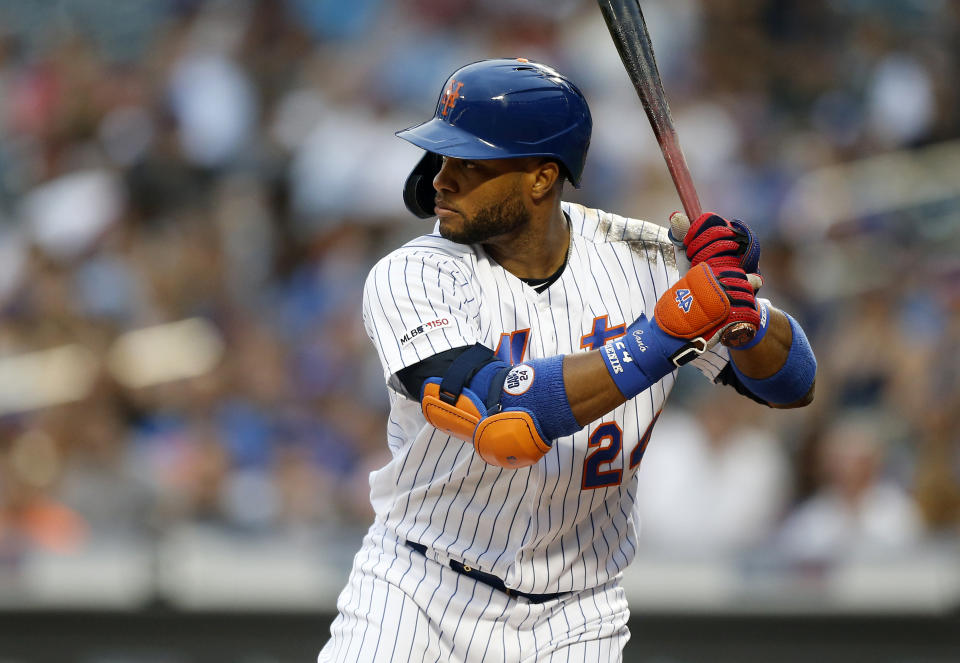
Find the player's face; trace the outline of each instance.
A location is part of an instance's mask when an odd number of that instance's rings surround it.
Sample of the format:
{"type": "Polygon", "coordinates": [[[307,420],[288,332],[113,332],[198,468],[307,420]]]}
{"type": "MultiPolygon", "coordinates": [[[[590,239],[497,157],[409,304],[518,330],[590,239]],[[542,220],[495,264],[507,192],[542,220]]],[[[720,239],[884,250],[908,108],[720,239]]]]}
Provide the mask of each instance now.
{"type": "Polygon", "coordinates": [[[437,193],[435,212],[438,216],[440,233],[446,239],[463,244],[483,243],[516,231],[529,223],[530,213],[525,204],[522,192],[523,170],[518,170],[524,163],[517,159],[483,160],[473,161],[444,157],[442,166],[433,183],[437,193]]]}

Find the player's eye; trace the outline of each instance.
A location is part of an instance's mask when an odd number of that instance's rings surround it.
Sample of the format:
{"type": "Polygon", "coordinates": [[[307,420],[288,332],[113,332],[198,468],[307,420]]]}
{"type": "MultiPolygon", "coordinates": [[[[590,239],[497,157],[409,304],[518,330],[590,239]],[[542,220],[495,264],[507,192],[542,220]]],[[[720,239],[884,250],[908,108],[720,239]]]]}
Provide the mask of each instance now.
{"type": "Polygon", "coordinates": [[[462,167],[465,168],[471,169],[476,167],[476,165],[474,161],[467,160],[463,160],[461,163],[462,167]]]}

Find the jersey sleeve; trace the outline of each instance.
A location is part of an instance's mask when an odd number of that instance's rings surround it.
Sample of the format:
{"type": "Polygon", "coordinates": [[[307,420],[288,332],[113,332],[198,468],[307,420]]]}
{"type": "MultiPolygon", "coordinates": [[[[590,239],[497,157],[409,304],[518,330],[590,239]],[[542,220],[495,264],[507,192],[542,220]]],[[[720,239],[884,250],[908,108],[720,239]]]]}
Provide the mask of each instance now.
{"type": "Polygon", "coordinates": [[[479,341],[479,317],[478,302],[471,285],[458,261],[451,257],[435,253],[398,251],[385,257],[373,267],[365,284],[363,298],[363,319],[366,332],[377,350],[387,382],[401,369],[453,348],[472,345],[479,341]]]}
{"type": "Polygon", "coordinates": [[[687,364],[696,368],[705,376],[713,382],[716,382],[718,377],[730,361],[729,351],[725,346],[718,344],[687,364]]]}

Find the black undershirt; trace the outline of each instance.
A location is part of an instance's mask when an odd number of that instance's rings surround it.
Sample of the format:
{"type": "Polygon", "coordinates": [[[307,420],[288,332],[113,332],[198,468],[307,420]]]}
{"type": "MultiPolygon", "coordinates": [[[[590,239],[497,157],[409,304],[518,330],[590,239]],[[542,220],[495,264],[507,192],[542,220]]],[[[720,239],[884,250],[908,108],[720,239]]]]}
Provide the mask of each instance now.
{"type": "Polygon", "coordinates": [[[548,278],[534,279],[521,278],[522,281],[533,288],[539,294],[543,292],[551,285],[560,278],[561,275],[567,264],[567,258],[565,257],[563,264],[551,275],[548,278]]]}

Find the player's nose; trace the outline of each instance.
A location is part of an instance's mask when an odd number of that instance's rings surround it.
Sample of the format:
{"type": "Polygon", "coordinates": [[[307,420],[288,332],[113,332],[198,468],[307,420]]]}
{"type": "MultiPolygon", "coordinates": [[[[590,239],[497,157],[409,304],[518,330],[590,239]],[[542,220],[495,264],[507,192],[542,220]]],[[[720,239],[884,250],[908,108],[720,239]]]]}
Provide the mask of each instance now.
{"type": "Polygon", "coordinates": [[[454,192],[458,189],[455,178],[453,175],[452,159],[443,158],[440,169],[433,180],[433,186],[435,190],[439,192],[444,190],[454,192]]]}

